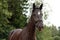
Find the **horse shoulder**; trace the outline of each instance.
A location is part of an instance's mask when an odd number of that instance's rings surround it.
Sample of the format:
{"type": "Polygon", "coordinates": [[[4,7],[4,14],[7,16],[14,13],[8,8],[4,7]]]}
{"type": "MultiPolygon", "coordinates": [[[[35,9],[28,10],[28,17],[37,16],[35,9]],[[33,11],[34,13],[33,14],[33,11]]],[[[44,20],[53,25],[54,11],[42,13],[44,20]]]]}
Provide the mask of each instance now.
{"type": "Polygon", "coordinates": [[[16,40],[17,39],[19,34],[21,33],[22,29],[14,29],[16,30],[12,30],[9,35],[9,39],[12,40],[16,40]]]}

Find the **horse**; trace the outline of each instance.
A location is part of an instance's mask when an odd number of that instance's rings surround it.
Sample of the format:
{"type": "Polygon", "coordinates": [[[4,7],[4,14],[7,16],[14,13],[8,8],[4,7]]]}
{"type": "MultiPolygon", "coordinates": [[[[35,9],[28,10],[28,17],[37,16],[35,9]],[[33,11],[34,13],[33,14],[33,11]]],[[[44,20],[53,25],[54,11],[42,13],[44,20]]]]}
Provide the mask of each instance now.
{"type": "Polygon", "coordinates": [[[29,23],[26,25],[27,26],[22,29],[17,29],[13,30],[10,32],[8,40],[36,40],[36,38],[35,31],[37,27],[39,30],[40,32],[43,27],[43,22],[42,17],[43,15],[41,10],[42,10],[43,5],[42,3],[38,9],[35,5],[36,4],[33,4],[33,8],[31,17],[30,18],[29,23]],[[40,12],[40,13],[39,14],[39,12],[40,12]]]}

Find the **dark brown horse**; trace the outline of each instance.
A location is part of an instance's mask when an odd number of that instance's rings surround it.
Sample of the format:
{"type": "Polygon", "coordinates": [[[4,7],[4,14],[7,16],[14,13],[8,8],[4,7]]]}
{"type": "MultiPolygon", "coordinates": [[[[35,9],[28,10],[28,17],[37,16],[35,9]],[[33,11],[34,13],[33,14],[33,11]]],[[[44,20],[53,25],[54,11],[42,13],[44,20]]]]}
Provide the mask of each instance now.
{"type": "Polygon", "coordinates": [[[42,14],[42,12],[41,12],[43,4],[41,4],[40,8],[36,8],[34,3],[33,5],[33,9],[31,17],[28,24],[27,25],[24,29],[16,29],[12,31],[11,32],[9,35],[9,40],[36,40],[35,37],[36,39],[35,32],[36,26],[41,32],[41,30],[43,27],[42,14]],[[38,13],[39,11],[40,13],[41,14],[38,13]]]}

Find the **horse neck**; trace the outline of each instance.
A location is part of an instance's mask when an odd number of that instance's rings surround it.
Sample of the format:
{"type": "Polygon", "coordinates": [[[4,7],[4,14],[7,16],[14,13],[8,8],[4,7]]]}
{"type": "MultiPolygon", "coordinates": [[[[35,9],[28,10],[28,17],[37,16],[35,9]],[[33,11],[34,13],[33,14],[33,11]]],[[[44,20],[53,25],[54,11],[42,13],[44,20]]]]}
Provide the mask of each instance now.
{"type": "Polygon", "coordinates": [[[33,18],[33,16],[32,14],[28,24],[27,25],[27,30],[32,33],[36,32],[35,31],[35,22],[33,18]]]}
{"type": "Polygon", "coordinates": [[[31,18],[27,26],[28,34],[29,34],[28,39],[31,40],[35,40],[35,23],[32,17],[31,18]]]}

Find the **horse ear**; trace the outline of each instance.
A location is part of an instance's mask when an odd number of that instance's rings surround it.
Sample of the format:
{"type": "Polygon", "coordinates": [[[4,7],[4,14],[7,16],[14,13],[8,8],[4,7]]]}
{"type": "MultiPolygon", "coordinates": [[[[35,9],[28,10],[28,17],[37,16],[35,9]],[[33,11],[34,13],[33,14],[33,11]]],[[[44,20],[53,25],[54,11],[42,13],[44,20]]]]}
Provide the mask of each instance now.
{"type": "Polygon", "coordinates": [[[43,6],[43,4],[41,4],[39,8],[41,10],[43,6]]]}
{"type": "Polygon", "coordinates": [[[33,3],[33,10],[35,10],[35,3],[33,3]]]}

